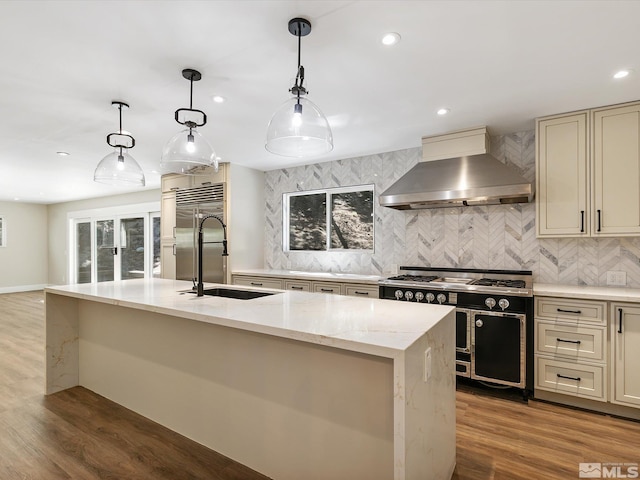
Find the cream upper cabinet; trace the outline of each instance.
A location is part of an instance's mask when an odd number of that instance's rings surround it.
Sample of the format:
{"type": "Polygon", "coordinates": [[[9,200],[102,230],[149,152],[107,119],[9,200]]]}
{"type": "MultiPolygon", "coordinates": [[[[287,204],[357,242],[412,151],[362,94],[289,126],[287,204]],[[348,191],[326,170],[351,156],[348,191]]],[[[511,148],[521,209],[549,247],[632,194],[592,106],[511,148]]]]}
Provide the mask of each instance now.
{"type": "Polygon", "coordinates": [[[613,303],[611,309],[611,326],[612,364],[613,368],[611,389],[612,393],[612,402],[629,406],[640,407],[640,376],[638,372],[638,365],[640,365],[640,306],[636,304],[621,304],[613,303]]]}
{"type": "Polygon", "coordinates": [[[537,236],[589,236],[588,191],[588,133],[589,119],[588,110],[571,114],[538,119],[536,125],[537,137],[536,146],[536,188],[537,236]]]}
{"type": "Polygon", "coordinates": [[[592,198],[593,202],[592,215],[592,229],[596,235],[640,235],[640,102],[623,106],[596,109],[592,111],[593,133],[592,163],[593,167],[592,198]]]}
{"type": "Polygon", "coordinates": [[[640,102],[568,113],[541,118],[536,121],[536,178],[537,186],[536,217],[537,233],[538,237],[623,236],[640,235],[640,102]]]}

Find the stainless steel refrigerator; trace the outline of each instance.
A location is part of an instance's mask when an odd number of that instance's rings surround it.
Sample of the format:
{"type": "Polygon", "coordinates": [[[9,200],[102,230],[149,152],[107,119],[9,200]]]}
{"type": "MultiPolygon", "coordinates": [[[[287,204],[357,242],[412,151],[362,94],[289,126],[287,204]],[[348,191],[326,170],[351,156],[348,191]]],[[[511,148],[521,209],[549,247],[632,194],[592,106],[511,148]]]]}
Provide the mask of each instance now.
{"type": "MultiPolygon", "coordinates": [[[[225,210],[225,183],[215,184],[186,189],[176,190],[176,279],[197,281],[197,245],[198,231],[201,219],[208,215],[217,215],[226,225],[225,210]]],[[[203,281],[211,283],[226,283],[227,257],[222,255],[223,251],[223,226],[216,220],[212,218],[206,220],[203,226],[203,281]]]]}

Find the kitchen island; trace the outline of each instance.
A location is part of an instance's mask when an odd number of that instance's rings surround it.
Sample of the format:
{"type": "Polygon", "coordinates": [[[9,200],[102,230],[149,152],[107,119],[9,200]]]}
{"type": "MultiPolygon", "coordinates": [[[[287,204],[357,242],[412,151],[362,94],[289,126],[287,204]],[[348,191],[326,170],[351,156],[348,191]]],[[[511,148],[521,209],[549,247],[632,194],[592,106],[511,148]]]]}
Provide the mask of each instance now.
{"type": "Polygon", "coordinates": [[[275,479],[450,479],[455,465],[455,320],[453,307],[287,291],[249,300],[192,295],[189,282],[151,279],[46,288],[46,394],[81,385],[275,479]]]}

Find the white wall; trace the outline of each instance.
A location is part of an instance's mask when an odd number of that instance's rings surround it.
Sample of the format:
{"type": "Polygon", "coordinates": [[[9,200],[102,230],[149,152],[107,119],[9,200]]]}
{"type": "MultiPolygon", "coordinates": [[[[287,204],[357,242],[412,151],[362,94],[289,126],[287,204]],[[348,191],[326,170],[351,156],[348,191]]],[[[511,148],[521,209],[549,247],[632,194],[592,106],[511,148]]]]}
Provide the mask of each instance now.
{"type": "Polygon", "coordinates": [[[0,202],[0,216],[4,217],[5,226],[7,234],[5,247],[0,247],[0,293],[40,289],[47,284],[48,261],[47,257],[48,251],[47,247],[48,239],[47,230],[48,226],[47,211],[46,205],[11,202],[0,202]]]}
{"type": "MultiPolygon", "coordinates": [[[[48,260],[48,283],[54,285],[65,285],[68,281],[68,231],[67,214],[70,212],[124,205],[152,202],[160,202],[161,195],[160,188],[146,191],[91,199],[48,205],[48,249],[49,253],[48,260]]],[[[47,237],[45,233],[43,243],[46,249],[47,237]]]]}

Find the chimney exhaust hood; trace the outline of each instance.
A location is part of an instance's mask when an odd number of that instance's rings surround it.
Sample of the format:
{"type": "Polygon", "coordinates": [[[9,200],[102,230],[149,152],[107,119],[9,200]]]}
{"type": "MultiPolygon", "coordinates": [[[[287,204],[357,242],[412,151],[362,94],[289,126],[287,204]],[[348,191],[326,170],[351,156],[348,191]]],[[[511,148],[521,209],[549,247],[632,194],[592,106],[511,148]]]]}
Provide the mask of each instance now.
{"type": "Polygon", "coordinates": [[[517,172],[486,152],[488,148],[488,135],[485,127],[445,135],[423,138],[423,156],[426,160],[420,162],[380,195],[379,200],[380,205],[401,210],[520,203],[532,202],[534,195],[534,185],[517,172]]]}

